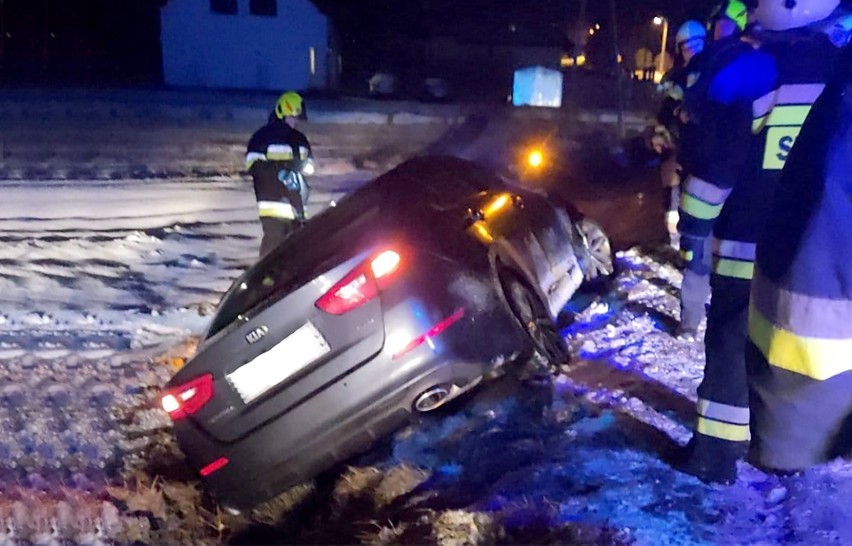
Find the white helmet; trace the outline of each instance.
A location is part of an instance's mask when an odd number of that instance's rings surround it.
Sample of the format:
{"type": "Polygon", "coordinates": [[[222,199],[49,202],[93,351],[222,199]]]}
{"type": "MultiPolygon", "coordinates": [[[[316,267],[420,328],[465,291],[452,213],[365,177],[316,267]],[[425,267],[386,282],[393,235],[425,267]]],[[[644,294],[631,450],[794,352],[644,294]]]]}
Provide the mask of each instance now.
{"type": "Polygon", "coordinates": [[[760,0],[754,12],[754,18],[765,30],[780,31],[803,27],[827,18],[840,4],[840,0],[760,0]]]}
{"type": "Polygon", "coordinates": [[[704,26],[699,21],[691,20],[682,24],[677,31],[676,39],[676,43],[678,46],[686,42],[697,39],[706,40],[707,32],[704,26]]]}

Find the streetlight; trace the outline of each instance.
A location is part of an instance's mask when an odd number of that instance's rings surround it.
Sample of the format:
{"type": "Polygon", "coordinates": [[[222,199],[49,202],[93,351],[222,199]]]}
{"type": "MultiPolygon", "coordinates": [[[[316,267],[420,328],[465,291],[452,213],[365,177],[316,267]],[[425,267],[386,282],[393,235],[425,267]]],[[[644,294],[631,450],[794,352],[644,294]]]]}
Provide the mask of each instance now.
{"type": "Polygon", "coordinates": [[[669,26],[669,22],[667,18],[661,16],[657,16],[652,20],[655,26],[663,25],[662,41],[660,58],[659,63],[659,72],[661,79],[664,72],[664,66],[666,50],[666,46],[668,38],[669,26]]]}

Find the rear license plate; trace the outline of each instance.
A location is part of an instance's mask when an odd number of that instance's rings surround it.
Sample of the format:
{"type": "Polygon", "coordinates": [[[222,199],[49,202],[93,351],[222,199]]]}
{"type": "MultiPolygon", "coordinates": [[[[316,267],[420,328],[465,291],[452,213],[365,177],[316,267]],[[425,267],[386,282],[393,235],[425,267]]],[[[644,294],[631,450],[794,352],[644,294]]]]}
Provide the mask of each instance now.
{"type": "Polygon", "coordinates": [[[269,350],[236,370],[227,376],[228,381],[239,394],[245,403],[251,402],[329,352],[330,347],[320,332],[309,322],[269,350]]]}

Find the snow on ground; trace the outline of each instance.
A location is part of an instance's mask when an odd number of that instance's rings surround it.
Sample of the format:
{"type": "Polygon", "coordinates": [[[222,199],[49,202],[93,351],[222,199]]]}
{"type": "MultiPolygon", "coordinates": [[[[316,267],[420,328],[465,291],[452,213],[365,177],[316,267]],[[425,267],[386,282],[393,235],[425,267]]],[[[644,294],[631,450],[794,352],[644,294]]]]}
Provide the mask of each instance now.
{"type": "MultiPolygon", "coordinates": [[[[564,332],[574,358],[545,386],[523,386],[508,378],[488,385],[438,414],[422,417],[368,453],[239,517],[223,513],[203,492],[174,443],[168,418],[153,405],[159,387],[191,356],[223,289],[255,258],[260,236],[250,184],[216,159],[215,146],[204,152],[213,174],[134,175],[26,178],[24,171],[0,175],[0,500],[0,544],[123,544],[414,543],[467,544],[553,542],[579,544],[852,544],[852,466],[841,460],[795,476],[768,476],[743,462],[738,483],[728,488],[707,486],[663,462],[689,437],[695,389],[701,378],[703,344],[673,338],[680,276],[664,249],[634,249],[619,254],[619,273],[608,290],[581,294],[571,305],[579,319],[564,332]]],[[[348,166],[315,180],[317,209],[371,174],[348,166]]],[[[123,144],[113,153],[135,155],[123,144]]],[[[219,145],[233,155],[233,142],[219,145]]],[[[619,201],[609,196],[601,210],[619,201]]]]}
{"type": "Polygon", "coordinates": [[[525,387],[505,378],[437,415],[422,417],[368,454],[241,517],[225,515],[201,491],[170,436],[168,419],[152,405],[157,389],[195,348],[195,338],[209,317],[198,313],[212,304],[229,279],[254,258],[257,233],[233,199],[233,218],[226,213],[220,223],[200,222],[131,230],[126,226],[51,228],[50,222],[27,234],[5,231],[2,278],[4,283],[0,393],[0,469],[3,479],[0,543],[59,544],[63,539],[83,544],[134,543],[138,544],[340,542],[464,544],[554,542],[589,544],[828,544],[852,541],[852,466],[841,461],[792,477],[769,476],[743,463],[738,484],[728,488],[708,486],[671,468],[662,458],[688,437],[692,399],[701,374],[703,344],[673,339],[680,275],[663,253],[634,249],[619,255],[619,274],[607,292],[582,294],[574,303],[579,319],[565,331],[574,359],[557,374],[551,386],[525,387]],[[78,287],[91,291],[91,300],[78,310],[69,299],[78,287]]]}

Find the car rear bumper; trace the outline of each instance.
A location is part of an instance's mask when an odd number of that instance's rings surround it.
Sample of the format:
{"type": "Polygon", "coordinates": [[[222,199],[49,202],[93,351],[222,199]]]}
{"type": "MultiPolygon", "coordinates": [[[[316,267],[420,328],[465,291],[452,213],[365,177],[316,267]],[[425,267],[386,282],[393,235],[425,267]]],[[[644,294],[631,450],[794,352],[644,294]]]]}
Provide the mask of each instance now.
{"type": "Polygon", "coordinates": [[[221,457],[227,457],[230,463],[205,479],[205,486],[225,505],[234,508],[246,508],[257,504],[332,467],[337,463],[365,449],[404,423],[411,414],[414,402],[420,394],[435,386],[448,384],[465,385],[482,377],[484,370],[482,363],[468,363],[432,352],[424,346],[397,362],[383,352],[347,376],[317,393],[279,419],[243,440],[230,444],[224,444],[212,438],[192,422],[176,422],[175,430],[182,449],[193,467],[198,469],[221,457]],[[377,382],[377,367],[389,372],[381,375],[387,380],[377,382]]]}

